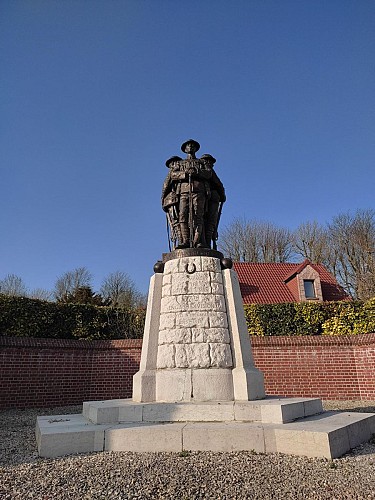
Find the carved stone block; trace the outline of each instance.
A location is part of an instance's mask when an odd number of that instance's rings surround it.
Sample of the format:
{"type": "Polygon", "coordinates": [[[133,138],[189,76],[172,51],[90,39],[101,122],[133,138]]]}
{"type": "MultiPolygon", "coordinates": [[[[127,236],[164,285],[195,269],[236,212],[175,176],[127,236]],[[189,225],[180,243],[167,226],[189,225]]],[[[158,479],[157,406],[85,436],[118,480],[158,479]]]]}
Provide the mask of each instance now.
{"type": "Polygon", "coordinates": [[[208,368],[211,366],[209,350],[209,345],[206,343],[201,343],[197,344],[191,344],[191,355],[190,364],[191,368],[208,368]]]}
{"type": "Polygon", "coordinates": [[[210,328],[205,331],[206,334],[205,338],[205,342],[214,343],[218,343],[229,344],[230,341],[229,332],[227,328],[210,328]]]}
{"type": "Polygon", "coordinates": [[[168,344],[164,345],[159,345],[158,349],[157,362],[157,368],[160,369],[171,368],[175,368],[175,346],[172,344],[168,344]]]}
{"type": "Polygon", "coordinates": [[[181,327],[200,327],[205,328],[209,327],[209,317],[210,313],[207,311],[203,312],[195,312],[194,314],[183,312],[176,317],[176,326],[181,327]]]}
{"type": "Polygon", "coordinates": [[[222,274],[217,272],[210,272],[210,277],[211,283],[223,283],[222,274]]]}
{"type": "Polygon", "coordinates": [[[173,344],[171,343],[180,344],[187,344],[191,343],[192,338],[191,329],[189,328],[182,328],[178,329],[171,329],[160,331],[159,336],[159,345],[164,344],[173,344]]]}
{"type": "Polygon", "coordinates": [[[160,328],[161,330],[174,328],[176,324],[176,314],[174,313],[165,313],[160,315],[160,328]]]}
{"type": "Polygon", "coordinates": [[[210,349],[210,360],[211,366],[219,368],[228,368],[233,366],[231,351],[229,344],[209,343],[210,349]]]}
{"type": "Polygon", "coordinates": [[[211,271],[216,273],[220,273],[221,271],[220,260],[215,258],[207,257],[201,257],[202,261],[202,270],[205,271],[211,271]]]}
{"type": "Polygon", "coordinates": [[[201,342],[205,342],[206,336],[206,329],[202,328],[192,328],[192,342],[197,343],[201,342]]]}
{"type": "Polygon", "coordinates": [[[228,325],[226,313],[222,312],[211,312],[209,315],[209,324],[211,328],[227,328],[228,325]]]}

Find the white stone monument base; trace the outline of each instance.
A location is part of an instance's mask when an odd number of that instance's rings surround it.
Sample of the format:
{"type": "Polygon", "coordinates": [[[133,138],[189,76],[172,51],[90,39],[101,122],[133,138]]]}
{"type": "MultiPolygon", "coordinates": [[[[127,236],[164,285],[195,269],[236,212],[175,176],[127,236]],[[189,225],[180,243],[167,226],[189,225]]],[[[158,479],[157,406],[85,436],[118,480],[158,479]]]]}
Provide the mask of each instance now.
{"type": "Polygon", "coordinates": [[[197,370],[189,369],[158,370],[156,373],[156,401],[163,402],[189,401],[194,388],[195,401],[228,401],[233,400],[233,381],[231,369],[203,369],[197,370]]]}
{"type": "Polygon", "coordinates": [[[262,453],[276,452],[313,457],[337,458],[354,447],[369,440],[375,432],[375,414],[339,412],[323,412],[320,399],[286,398],[271,398],[255,401],[234,401],[191,403],[135,403],[131,400],[111,400],[84,403],[82,415],[38,416],[36,433],[39,455],[43,457],[55,457],[67,454],[100,451],[162,452],[201,451],[227,452],[234,451],[254,451],[262,453]]]}
{"type": "Polygon", "coordinates": [[[206,255],[191,255],[192,249],[171,252],[162,272],[154,274],[150,283],[140,366],[139,370],[133,378],[133,401],[138,402],[181,402],[252,400],[265,398],[263,373],[255,367],[244,312],[243,304],[237,275],[232,269],[222,268],[221,261],[218,257],[210,256],[213,251],[205,250],[206,255]]]}

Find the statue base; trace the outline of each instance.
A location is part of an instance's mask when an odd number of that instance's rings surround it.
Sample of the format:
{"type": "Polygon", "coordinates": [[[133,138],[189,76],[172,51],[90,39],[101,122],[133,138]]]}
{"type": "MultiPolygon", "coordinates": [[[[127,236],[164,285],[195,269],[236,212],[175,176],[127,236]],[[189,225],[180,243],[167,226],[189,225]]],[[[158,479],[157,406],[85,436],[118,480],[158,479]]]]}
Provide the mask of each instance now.
{"type": "Polygon", "coordinates": [[[152,452],[169,452],[202,451],[222,452],[245,451],[261,453],[278,453],[331,459],[339,457],[354,447],[371,439],[375,429],[375,414],[338,412],[323,412],[320,399],[306,398],[283,398],[271,397],[256,401],[231,401],[196,403],[137,403],[131,400],[92,401],[83,404],[83,413],[79,415],[42,416],[37,419],[36,434],[39,456],[51,458],[68,454],[107,451],[152,452]]]}
{"type": "Polygon", "coordinates": [[[133,380],[133,400],[140,402],[211,401],[254,400],[265,397],[263,374],[254,366],[237,275],[231,268],[231,261],[215,250],[190,248],[175,250],[163,256],[163,263],[151,280],[140,368],[133,380]]]}
{"type": "Polygon", "coordinates": [[[210,257],[219,259],[223,259],[224,255],[220,252],[216,250],[209,249],[203,248],[186,248],[184,249],[176,249],[168,253],[164,253],[162,257],[162,262],[164,263],[170,260],[181,258],[202,256],[203,257],[210,257]]]}

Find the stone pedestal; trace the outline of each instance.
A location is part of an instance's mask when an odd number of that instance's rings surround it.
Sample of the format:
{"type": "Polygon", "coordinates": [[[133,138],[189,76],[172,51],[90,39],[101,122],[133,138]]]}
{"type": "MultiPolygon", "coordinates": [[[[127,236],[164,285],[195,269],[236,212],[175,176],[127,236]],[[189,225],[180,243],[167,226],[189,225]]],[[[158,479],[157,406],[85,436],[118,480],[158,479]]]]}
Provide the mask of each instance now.
{"type": "Polygon", "coordinates": [[[198,251],[186,250],[167,254],[163,272],[155,274],[151,281],[140,370],[134,377],[133,386],[133,400],[138,402],[223,401],[259,399],[265,397],[263,377],[261,372],[255,368],[251,352],[251,346],[244,316],[243,305],[236,273],[230,269],[223,269],[219,252],[202,251],[203,255],[188,255],[198,251]]]}

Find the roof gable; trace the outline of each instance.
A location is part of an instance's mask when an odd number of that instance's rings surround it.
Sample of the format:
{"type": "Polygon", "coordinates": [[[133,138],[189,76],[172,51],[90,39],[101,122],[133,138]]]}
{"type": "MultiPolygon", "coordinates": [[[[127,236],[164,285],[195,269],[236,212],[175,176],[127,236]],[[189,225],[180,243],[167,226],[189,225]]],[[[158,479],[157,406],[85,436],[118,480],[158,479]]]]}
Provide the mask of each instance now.
{"type": "Polygon", "coordinates": [[[297,280],[292,280],[309,265],[319,274],[321,285],[323,301],[346,300],[349,298],[343,289],[338,284],[334,277],[327,271],[323,265],[312,264],[308,259],[301,263],[255,263],[235,262],[233,266],[238,275],[242,297],[245,304],[256,303],[265,304],[269,303],[300,302],[297,284],[297,280]]]}
{"type": "Polygon", "coordinates": [[[284,281],[287,282],[292,279],[298,274],[300,273],[309,265],[315,269],[313,264],[307,259],[306,259],[300,264],[296,264],[297,267],[289,274],[286,277],[284,281]]]}

